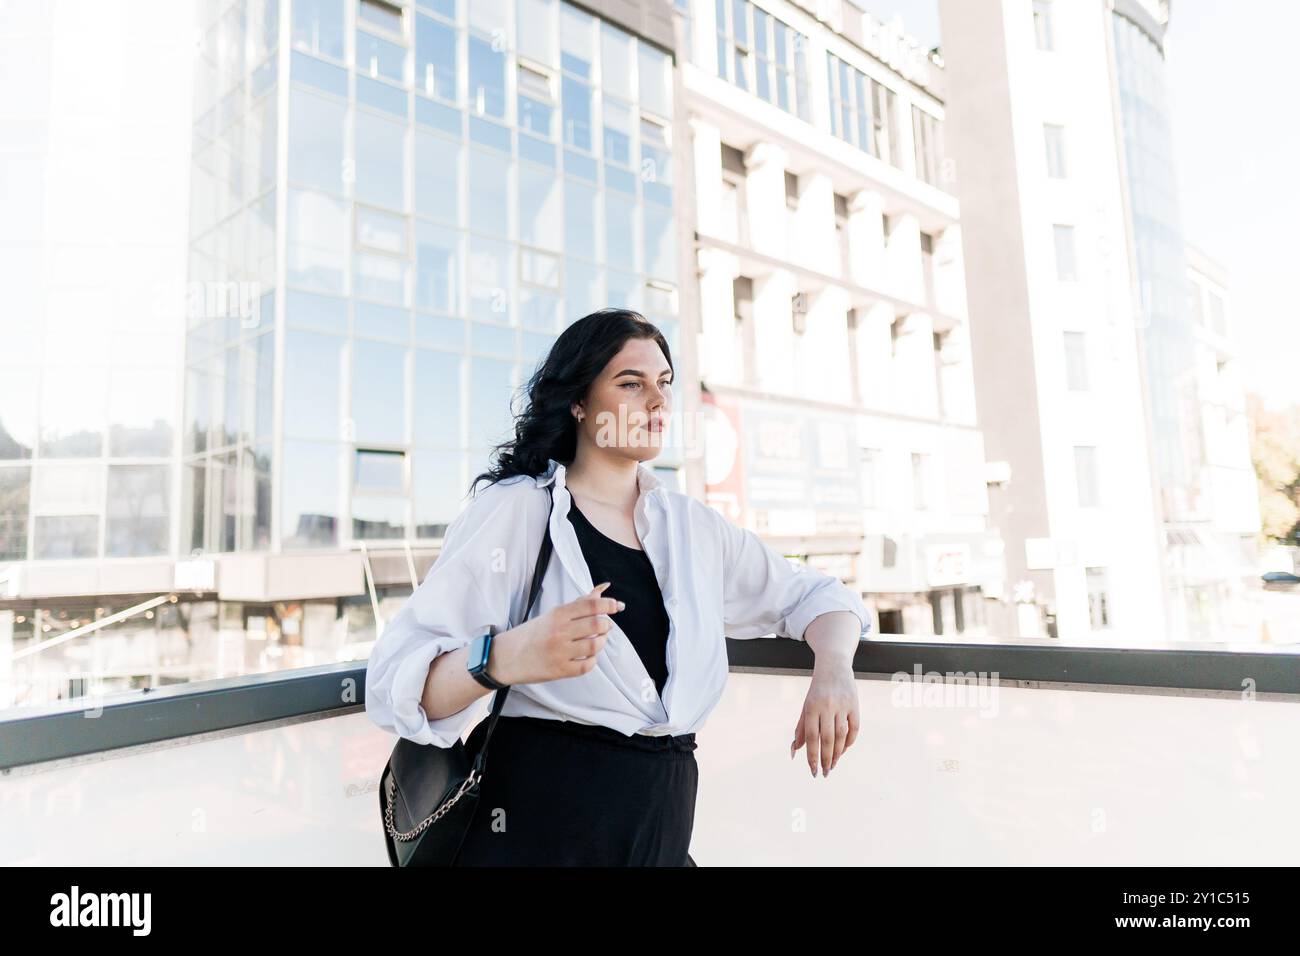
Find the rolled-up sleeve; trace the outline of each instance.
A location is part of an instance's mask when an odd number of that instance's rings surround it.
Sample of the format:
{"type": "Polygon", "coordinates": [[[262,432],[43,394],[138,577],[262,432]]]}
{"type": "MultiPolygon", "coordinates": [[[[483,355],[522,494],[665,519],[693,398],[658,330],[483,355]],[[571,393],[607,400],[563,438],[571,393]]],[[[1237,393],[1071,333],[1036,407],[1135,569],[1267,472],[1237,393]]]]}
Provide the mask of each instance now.
{"type": "Polygon", "coordinates": [[[442,550],[422,583],[382,631],[371,652],[367,666],[365,704],[367,714],[380,727],[421,744],[449,747],[462,735],[475,712],[490,696],[475,700],[461,710],[442,719],[429,720],[421,702],[431,663],[440,655],[468,645],[476,637],[492,628],[494,634],[508,628],[520,573],[524,496],[503,487],[491,486],[471,502],[446,531],[442,550]]]}
{"type": "Polygon", "coordinates": [[[861,623],[860,640],[870,631],[871,616],[860,597],[838,579],[808,566],[798,567],[768,546],[753,532],[736,526],[712,509],[722,539],[723,615],[726,636],[735,639],[748,639],[767,636],[780,636],[803,641],[808,626],[820,615],[834,611],[850,611],[861,623]]]}

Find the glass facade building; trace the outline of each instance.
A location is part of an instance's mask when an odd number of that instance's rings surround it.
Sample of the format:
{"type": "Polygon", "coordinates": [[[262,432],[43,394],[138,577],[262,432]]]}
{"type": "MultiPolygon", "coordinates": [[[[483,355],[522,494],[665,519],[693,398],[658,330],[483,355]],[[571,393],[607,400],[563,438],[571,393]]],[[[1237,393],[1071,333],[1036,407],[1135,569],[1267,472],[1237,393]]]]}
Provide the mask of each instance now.
{"type": "MultiPolygon", "coordinates": [[[[678,259],[672,150],[672,54],[631,32],[560,0],[252,0],[208,4],[195,114],[191,287],[228,289],[238,307],[191,316],[186,353],[183,548],[207,552],[346,548],[359,540],[436,540],[462,507],[471,477],[486,467],[491,446],[509,436],[511,401],[560,331],[576,319],[605,306],[635,308],[661,327],[677,355],[678,259]]],[[[669,449],[655,463],[667,472],[681,463],[669,449]]]]}
{"type": "Polygon", "coordinates": [[[1163,52],[1147,26],[1116,12],[1112,19],[1131,224],[1136,253],[1142,328],[1150,396],[1153,454],[1166,522],[1192,518],[1197,510],[1197,462],[1194,457],[1197,414],[1194,327],[1187,303],[1186,265],[1177,194],[1163,52]]]}

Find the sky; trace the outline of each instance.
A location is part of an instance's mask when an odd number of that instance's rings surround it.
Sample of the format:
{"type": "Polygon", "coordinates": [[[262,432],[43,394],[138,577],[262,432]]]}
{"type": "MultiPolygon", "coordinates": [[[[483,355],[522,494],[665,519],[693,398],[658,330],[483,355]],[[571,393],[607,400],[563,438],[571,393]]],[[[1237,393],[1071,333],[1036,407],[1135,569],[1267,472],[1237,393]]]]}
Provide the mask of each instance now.
{"type": "MultiPolygon", "coordinates": [[[[1173,0],[1165,45],[1170,116],[1184,239],[1220,263],[1228,273],[1228,311],[1246,384],[1274,409],[1300,403],[1300,297],[1294,289],[1300,273],[1300,193],[1293,170],[1300,152],[1300,112],[1292,101],[1300,86],[1288,48],[1265,38],[1300,36],[1300,3],[1288,0],[1173,0]]],[[[906,30],[927,48],[942,46],[937,0],[863,0],[862,5],[883,20],[900,13],[906,30]]]]}

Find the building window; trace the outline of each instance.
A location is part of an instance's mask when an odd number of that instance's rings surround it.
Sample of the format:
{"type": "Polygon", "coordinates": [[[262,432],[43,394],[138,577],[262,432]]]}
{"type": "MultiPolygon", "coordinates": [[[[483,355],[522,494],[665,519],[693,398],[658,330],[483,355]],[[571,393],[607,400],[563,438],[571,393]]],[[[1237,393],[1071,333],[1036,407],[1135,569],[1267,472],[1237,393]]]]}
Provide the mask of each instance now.
{"type": "Polygon", "coordinates": [[[942,151],[940,135],[940,124],[937,118],[915,106],[912,107],[916,171],[917,176],[925,182],[935,186],[939,186],[939,168],[942,151]]]}
{"type": "Polygon", "coordinates": [[[1062,179],[1066,178],[1064,127],[1059,125],[1051,124],[1044,124],[1044,134],[1046,150],[1046,156],[1047,174],[1049,178],[1062,179]]]}
{"type": "Polygon", "coordinates": [[[748,0],[716,0],[717,75],[740,88],[749,91],[786,112],[791,112],[792,102],[800,119],[809,120],[805,37],[768,12],[753,6],[748,0]]]}
{"type": "Polygon", "coordinates": [[[791,310],[793,331],[797,335],[802,336],[806,330],[807,313],[808,309],[806,292],[798,291],[791,297],[791,310]]]}
{"type": "Polygon", "coordinates": [[[1086,573],[1090,626],[1095,630],[1106,628],[1110,626],[1110,622],[1108,602],[1108,588],[1106,568],[1086,568],[1086,573]]]}
{"type": "Polygon", "coordinates": [[[861,448],[861,485],[862,507],[867,508],[881,508],[880,496],[879,473],[882,453],[879,449],[861,448]]]}
{"type": "Polygon", "coordinates": [[[753,308],[753,280],[743,275],[733,279],[733,303],[736,339],[741,365],[740,369],[742,384],[751,385],[755,382],[755,334],[753,308]]]}
{"type": "Polygon", "coordinates": [[[1072,391],[1088,391],[1088,371],[1086,351],[1086,333],[1066,331],[1064,335],[1066,373],[1067,388],[1072,391]]]}
{"type": "Polygon", "coordinates": [[[1093,446],[1075,446],[1075,455],[1078,501],[1079,507],[1098,507],[1100,503],[1097,464],[1097,449],[1093,446]]]}
{"type": "Polygon", "coordinates": [[[911,454],[912,470],[913,504],[914,510],[927,510],[930,506],[928,490],[929,470],[929,455],[921,453],[915,453],[911,454]]]}
{"type": "Polygon", "coordinates": [[[873,104],[872,112],[874,156],[901,168],[901,160],[897,146],[897,98],[894,91],[873,80],[871,80],[873,104]]]}
{"type": "Polygon", "coordinates": [[[1051,0],[1033,0],[1033,16],[1037,49],[1049,51],[1054,50],[1051,14],[1051,0]]]}
{"type": "Polygon", "coordinates": [[[1053,228],[1055,253],[1058,279],[1062,281],[1075,281],[1078,277],[1077,273],[1075,231],[1073,226],[1056,224],[1053,228]]]}
{"type": "Polygon", "coordinates": [[[851,259],[848,223],[849,215],[847,197],[841,194],[833,194],[835,224],[840,261],[839,265],[840,269],[839,274],[847,279],[851,274],[851,259]]]}

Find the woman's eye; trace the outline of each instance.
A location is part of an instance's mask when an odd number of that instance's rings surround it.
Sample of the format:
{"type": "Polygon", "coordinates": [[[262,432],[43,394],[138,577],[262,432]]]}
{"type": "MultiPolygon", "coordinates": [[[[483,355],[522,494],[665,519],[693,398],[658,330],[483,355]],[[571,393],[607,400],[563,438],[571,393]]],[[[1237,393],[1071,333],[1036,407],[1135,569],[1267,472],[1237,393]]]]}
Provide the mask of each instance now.
{"type": "Polygon", "coordinates": [[[635,382],[631,382],[627,383],[623,383],[620,387],[624,388],[635,387],[639,387],[639,383],[635,382]]]}

